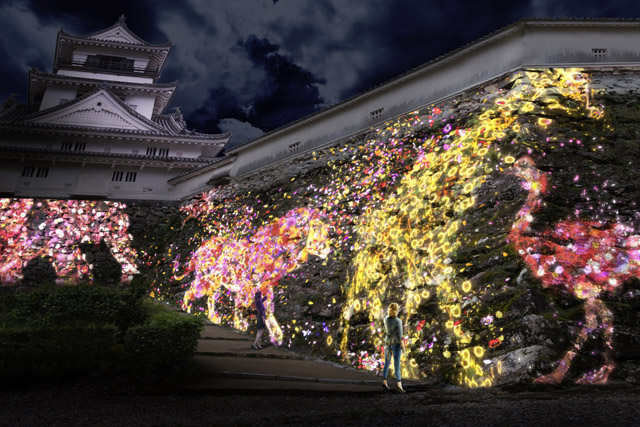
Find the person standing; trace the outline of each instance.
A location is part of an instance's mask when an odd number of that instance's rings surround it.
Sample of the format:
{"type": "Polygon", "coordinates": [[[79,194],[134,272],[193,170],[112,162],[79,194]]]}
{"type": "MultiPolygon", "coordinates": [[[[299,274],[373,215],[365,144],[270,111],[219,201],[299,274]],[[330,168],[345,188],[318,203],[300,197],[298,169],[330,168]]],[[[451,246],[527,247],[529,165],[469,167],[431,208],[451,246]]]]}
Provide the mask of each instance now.
{"type": "Polygon", "coordinates": [[[265,311],[264,302],[267,298],[267,296],[262,296],[262,292],[259,288],[254,295],[254,300],[256,312],[257,324],[257,333],[256,338],[252,346],[253,349],[258,350],[263,348],[261,345],[261,338],[263,334],[266,327],[265,311]]]}
{"type": "Polygon", "coordinates": [[[405,391],[402,386],[401,379],[400,361],[404,345],[402,340],[403,332],[402,322],[398,317],[398,304],[392,302],[388,309],[388,314],[384,319],[384,324],[386,333],[385,340],[385,362],[383,372],[383,388],[386,392],[390,390],[387,381],[388,372],[392,355],[394,360],[394,369],[397,382],[397,386],[399,391],[404,393],[405,391]]]}

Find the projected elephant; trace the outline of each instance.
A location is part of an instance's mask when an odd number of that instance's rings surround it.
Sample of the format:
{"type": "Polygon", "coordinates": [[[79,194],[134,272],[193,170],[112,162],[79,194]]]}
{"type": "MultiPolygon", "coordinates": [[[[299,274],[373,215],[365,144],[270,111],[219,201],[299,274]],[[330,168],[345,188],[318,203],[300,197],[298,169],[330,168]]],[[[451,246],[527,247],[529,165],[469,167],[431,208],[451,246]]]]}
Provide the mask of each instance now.
{"type": "Polygon", "coordinates": [[[127,232],[129,224],[128,215],[123,211],[126,205],[116,202],[105,202],[62,200],[35,201],[31,199],[0,199],[0,219],[2,223],[0,230],[0,249],[2,253],[0,264],[0,282],[4,285],[14,284],[23,278],[23,268],[29,261],[41,257],[49,258],[56,273],[56,283],[75,283],[84,281],[93,282],[93,264],[88,263],[81,249],[81,244],[91,244],[98,245],[102,240],[107,246],[111,254],[122,267],[122,282],[129,282],[138,271],[135,264],[136,256],[135,250],[131,246],[131,238],[127,232]]]}
{"type": "Polygon", "coordinates": [[[267,299],[265,304],[267,325],[273,343],[281,345],[283,334],[275,318],[273,309],[274,289],[280,278],[298,268],[306,261],[309,253],[325,259],[330,250],[327,239],[327,228],[319,211],[309,208],[298,208],[290,211],[285,215],[260,228],[252,235],[246,238],[236,239],[219,236],[214,236],[203,242],[197,250],[193,253],[182,274],[178,274],[179,258],[174,265],[175,279],[180,280],[193,272],[193,276],[183,300],[183,307],[189,311],[192,303],[196,298],[207,297],[209,319],[215,323],[221,323],[221,316],[216,307],[222,292],[227,291],[234,296],[233,322],[236,328],[246,330],[249,324],[243,313],[252,305],[255,292],[260,288],[267,299]]]}

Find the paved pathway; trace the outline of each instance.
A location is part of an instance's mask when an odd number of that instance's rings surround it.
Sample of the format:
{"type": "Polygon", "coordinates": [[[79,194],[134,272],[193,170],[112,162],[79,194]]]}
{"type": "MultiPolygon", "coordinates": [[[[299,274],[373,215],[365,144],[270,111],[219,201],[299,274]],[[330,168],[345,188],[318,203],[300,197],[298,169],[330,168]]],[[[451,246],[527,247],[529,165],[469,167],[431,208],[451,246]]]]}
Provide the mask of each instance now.
{"type": "MultiPolygon", "coordinates": [[[[268,346],[259,351],[251,348],[253,337],[234,330],[208,324],[201,335],[195,357],[195,374],[185,388],[195,390],[244,389],[249,390],[288,390],[335,391],[368,392],[381,391],[381,378],[373,374],[333,363],[305,357],[275,346],[268,346]]],[[[394,381],[390,381],[391,386],[395,386],[394,381]]]]}

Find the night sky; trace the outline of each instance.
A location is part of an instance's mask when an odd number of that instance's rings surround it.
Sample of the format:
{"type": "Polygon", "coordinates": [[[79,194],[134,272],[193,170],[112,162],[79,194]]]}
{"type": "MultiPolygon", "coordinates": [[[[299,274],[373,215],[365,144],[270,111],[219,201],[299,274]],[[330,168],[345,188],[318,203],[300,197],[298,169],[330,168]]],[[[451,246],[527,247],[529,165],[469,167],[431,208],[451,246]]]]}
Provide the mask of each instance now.
{"type": "Polygon", "coordinates": [[[551,0],[505,1],[334,0],[110,0],[106,1],[62,0],[0,1],[0,53],[2,60],[0,96],[3,100],[15,93],[20,101],[26,101],[27,72],[32,66],[51,73],[57,31],[62,28],[70,34],[83,35],[111,26],[124,13],[129,29],[149,42],[156,44],[171,42],[173,47],[163,70],[160,82],[178,81],[180,85],[169,107],[180,106],[190,127],[203,132],[232,132],[235,145],[334,104],[523,18],[599,18],[640,18],[640,1],[600,0],[567,1],[551,0]]]}

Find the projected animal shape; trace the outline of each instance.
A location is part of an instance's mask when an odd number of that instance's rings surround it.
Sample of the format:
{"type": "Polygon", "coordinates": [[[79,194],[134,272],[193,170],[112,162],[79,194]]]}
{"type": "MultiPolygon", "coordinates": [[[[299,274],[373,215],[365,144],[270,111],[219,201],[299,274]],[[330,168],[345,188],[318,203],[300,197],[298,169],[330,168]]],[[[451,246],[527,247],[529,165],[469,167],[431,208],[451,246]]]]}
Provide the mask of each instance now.
{"type": "MultiPolygon", "coordinates": [[[[491,349],[502,344],[504,337],[492,322],[482,323],[484,333],[478,333],[474,326],[476,313],[484,307],[485,284],[469,276],[475,263],[471,258],[466,265],[457,265],[469,244],[476,246],[469,228],[481,214],[472,210],[483,208],[481,187],[502,162],[512,163],[510,156],[505,156],[502,147],[520,144],[523,137],[553,125],[553,121],[534,116],[548,116],[550,109],[563,112],[579,121],[586,116],[596,120],[604,116],[602,104],[590,100],[589,78],[582,70],[556,68],[518,72],[509,77],[510,87],[486,98],[478,110],[465,112],[454,120],[453,111],[434,106],[385,124],[375,134],[380,143],[374,150],[383,152],[398,146],[400,141],[411,141],[417,157],[413,165],[381,202],[361,211],[349,280],[345,287],[345,301],[342,307],[340,352],[344,359],[355,366],[378,371],[382,368],[383,335],[381,328],[385,305],[394,300],[402,304],[401,316],[406,323],[409,348],[402,365],[403,376],[421,378],[432,373],[449,376],[440,360],[455,361],[456,382],[469,387],[490,386],[502,375],[502,362],[491,349]]],[[[394,159],[390,150],[386,158],[394,159]]]]}
{"type": "Polygon", "coordinates": [[[252,306],[255,292],[261,288],[266,299],[266,324],[273,343],[278,345],[282,343],[283,333],[275,318],[273,309],[274,289],[280,278],[298,268],[306,261],[309,253],[325,259],[330,250],[327,239],[327,229],[318,210],[307,208],[299,208],[290,211],[285,215],[258,229],[252,236],[242,239],[237,239],[215,236],[203,242],[191,257],[182,275],[177,275],[178,261],[174,266],[177,280],[181,280],[186,274],[193,273],[193,278],[183,299],[183,307],[188,310],[196,298],[207,297],[209,319],[215,323],[221,323],[222,318],[216,306],[222,292],[228,292],[234,296],[233,322],[236,329],[247,330],[248,322],[244,315],[247,309],[252,306]]]}
{"type": "Polygon", "coordinates": [[[539,233],[531,232],[530,225],[533,220],[533,214],[541,207],[541,196],[547,190],[547,176],[536,168],[534,161],[526,156],[516,161],[513,168],[513,173],[524,180],[523,185],[529,192],[526,202],[520,211],[508,237],[533,273],[542,281],[543,286],[561,288],[584,300],[585,317],[586,321],[573,345],[573,349],[569,350],[552,373],[539,377],[535,381],[541,383],[558,383],[563,380],[575,356],[592,332],[600,328],[605,342],[604,365],[594,373],[584,375],[577,383],[604,383],[615,366],[612,358],[613,314],[599,297],[604,294],[616,291],[628,278],[640,276],[640,235],[634,235],[632,227],[624,224],[595,221],[568,220],[555,224],[553,228],[539,233]]]}
{"type": "Polygon", "coordinates": [[[56,283],[92,282],[93,265],[87,262],[80,248],[80,244],[93,244],[97,246],[103,240],[113,256],[121,266],[123,283],[129,282],[138,271],[135,265],[136,254],[130,243],[131,239],[127,232],[129,223],[128,216],[123,210],[126,206],[116,202],[102,202],[51,200],[37,203],[30,199],[15,200],[3,199],[2,209],[5,226],[2,230],[1,246],[3,257],[0,266],[0,279],[3,284],[12,284],[22,279],[22,269],[29,261],[39,257],[49,257],[57,276],[56,283]]]}

